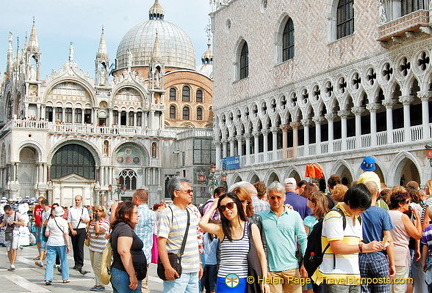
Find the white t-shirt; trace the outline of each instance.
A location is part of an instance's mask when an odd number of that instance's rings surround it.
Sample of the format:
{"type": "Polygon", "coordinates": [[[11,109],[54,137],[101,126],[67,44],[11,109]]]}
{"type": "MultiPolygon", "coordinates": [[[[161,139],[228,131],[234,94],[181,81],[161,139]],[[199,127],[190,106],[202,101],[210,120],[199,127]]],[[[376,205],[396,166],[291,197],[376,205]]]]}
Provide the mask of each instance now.
{"type": "MultiPolygon", "coordinates": [[[[66,220],[61,217],[57,217],[53,218],[50,218],[47,225],[47,229],[46,230],[50,233],[48,238],[47,245],[48,246],[62,246],[66,245],[66,241],[65,238],[64,233],[68,234],[68,224],[66,220]]],[[[68,237],[68,235],[65,236],[68,237]]]]}

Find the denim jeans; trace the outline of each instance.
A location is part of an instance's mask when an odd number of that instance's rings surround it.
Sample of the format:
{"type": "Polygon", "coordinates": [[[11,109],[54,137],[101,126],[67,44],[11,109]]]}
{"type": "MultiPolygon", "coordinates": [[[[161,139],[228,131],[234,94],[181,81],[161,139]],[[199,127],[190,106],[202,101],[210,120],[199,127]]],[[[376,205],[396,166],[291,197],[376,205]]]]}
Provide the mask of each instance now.
{"type": "Polygon", "coordinates": [[[198,273],[196,272],[194,273],[182,273],[182,275],[177,279],[168,281],[164,281],[164,287],[163,292],[166,293],[176,293],[180,292],[189,293],[199,293],[198,277],[198,273]]]}
{"type": "Polygon", "coordinates": [[[47,258],[46,256],[47,262],[46,266],[45,279],[47,281],[52,281],[53,279],[53,274],[54,266],[57,254],[60,258],[61,262],[62,278],[62,280],[68,280],[69,278],[69,270],[67,256],[67,252],[66,254],[67,249],[66,245],[62,246],[47,246],[47,258]]]}
{"type": "Polygon", "coordinates": [[[111,269],[111,279],[110,279],[114,293],[128,293],[126,292],[135,293],[140,293],[141,291],[142,282],[138,280],[138,285],[136,289],[132,291],[129,287],[130,282],[128,273],[125,271],[120,270],[113,267],[111,269]]]}

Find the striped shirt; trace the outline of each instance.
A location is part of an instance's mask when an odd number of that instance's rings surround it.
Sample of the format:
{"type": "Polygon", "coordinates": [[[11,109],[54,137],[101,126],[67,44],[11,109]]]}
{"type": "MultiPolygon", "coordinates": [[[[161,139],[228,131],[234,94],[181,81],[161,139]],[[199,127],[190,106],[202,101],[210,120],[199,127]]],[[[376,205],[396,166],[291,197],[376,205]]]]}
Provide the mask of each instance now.
{"type": "MultiPolygon", "coordinates": [[[[340,203],[336,206],[343,211],[346,219],[346,227],[344,231],[343,226],[343,220],[341,214],[337,211],[331,211],[325,215],[323,225],[321,241],[322,241],[322,249],[324,249],[330,241],[337,240],[341,240],[344,245],[358,245],[362,238],[362,226],[357,217],[355,218],[355,225],[351,216],[345,211],[343,203],[340,203]]],[[[358,253],[342,254],[334,254],[330,246],[323,257],[322,263],[313,276],[313,278],[318,285],[326,278],[333,280],[346,280],[347,277],[352,278],[360,278],[359,264],[358,257],[358,253]]]]}
{"type": "Polygon", "coordinates": [[[199,271],[200,265],[200,259],[198,251],[197,231],[198,219],[190,208],[184,210],[172,204],[161,212],[158,225],[158,237],[162,237],[167,239],[166,245],[168,253],[179,253],[181,248],[182,243],[187,225],[187,210],[189,211],[190,219],[190,225],[184,251],[181,261],[182,261],[182,271],[185,273],[194,273],[199,271]]]}
{"type": "Polygon", "coordinates": [[[246,278],[248,275],[248,268],[247,257],[249,250],[249,240],[248,231],[247,227],[248,223],[244,223],[243,235],[241,239],[234,239],[230,242],[225,235],[223,242],[220,242],[220,264],[218,273],[218,277],[224,278],[229,274],[233,273],[237,274],[241,278],[246,278]]]}
{"type": "Polygon", "coordinates": [[[90,236],[90,243],[89,250],[96,252],[103,253],[103,251],[108,241],[109,240],[105,238],[106,235],[109,231],[109,221],[105,218],[106,219],[101,219],[99,222],[99,227],[105,230],[105,233],[101,234],[96,234],[95,231],[95,222],[93,221],[90,223],[88,232],[90,236]]]}

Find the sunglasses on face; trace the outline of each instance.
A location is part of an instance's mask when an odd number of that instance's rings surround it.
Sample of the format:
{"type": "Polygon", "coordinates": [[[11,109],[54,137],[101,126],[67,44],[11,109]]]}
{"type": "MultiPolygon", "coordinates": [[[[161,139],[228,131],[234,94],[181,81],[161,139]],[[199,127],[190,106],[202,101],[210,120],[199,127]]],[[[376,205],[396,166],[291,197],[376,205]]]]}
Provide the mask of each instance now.
{"type": "Polygon", "coordinates": [[[270,196],[269,198],[273,200],[277,199],[280,200],[283,198],[280,196],[270,196]]]}
{"type": "Polygon", "coordinates": [[[224,212],[227,209],[232,210],[234,208],[235,204],[234,202],[230,202],[225,205],[220,205],[218,208],[220,212],[224,212]]]}
{"type": "Polygon", "coordinates": [[[188,194],[192,194],[193,192],[193,190],[192,189],[188,189],[186,190],[178,190],[178,191],[187,193],[188,194]]]}

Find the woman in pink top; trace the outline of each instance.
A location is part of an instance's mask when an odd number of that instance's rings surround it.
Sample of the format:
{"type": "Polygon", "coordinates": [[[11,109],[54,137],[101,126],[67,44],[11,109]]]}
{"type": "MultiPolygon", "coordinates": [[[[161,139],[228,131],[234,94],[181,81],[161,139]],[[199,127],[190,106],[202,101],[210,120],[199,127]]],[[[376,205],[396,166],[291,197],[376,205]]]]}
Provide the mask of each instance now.
{"type": "MultiPolygon", "coordinates": [[[[411,262],[410,254],[408,246],[410,237],[416,239],[420,239],[422,235],[422,228],[419,215],[416,209],[412,210],[415,219],[415,223],[411,222],[410,218],[405,214],[403,214],[409,210],[410,199],[409,195],[404,188],[396,187],[398,188],[393,188],[390,198],[389,214],[394,228],[391,232],[394,242],[395,255],[399,256],[395,260],[396,271],[395,278],[402,278],[407,279],[411,262]]],[[[407,284],[392,284],[392,292],[406,292],[407,284]]]]}

